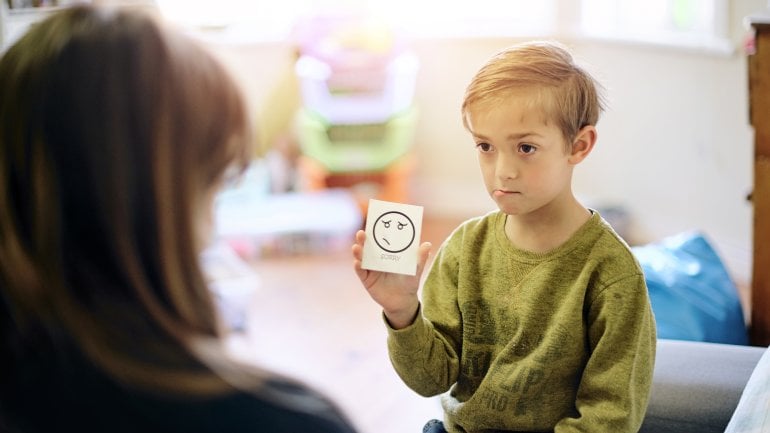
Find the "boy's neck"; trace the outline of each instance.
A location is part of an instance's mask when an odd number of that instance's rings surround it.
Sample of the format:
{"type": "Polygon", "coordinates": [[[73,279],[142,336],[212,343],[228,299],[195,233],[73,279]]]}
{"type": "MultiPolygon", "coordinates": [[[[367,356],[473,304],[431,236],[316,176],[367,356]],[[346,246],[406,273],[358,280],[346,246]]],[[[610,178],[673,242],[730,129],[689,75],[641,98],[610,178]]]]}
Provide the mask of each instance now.
{"type": "Polygon", "coordinates": [[[573,200],[557,209],[544,209],[540,212],[524,215],[506,215],[505,232],[506,236],[517,248],[536,253],[544,253],[559,247],[569,240],[579,228],[589,220],[591,215],[590,211],[577,201],[573,200]]]}

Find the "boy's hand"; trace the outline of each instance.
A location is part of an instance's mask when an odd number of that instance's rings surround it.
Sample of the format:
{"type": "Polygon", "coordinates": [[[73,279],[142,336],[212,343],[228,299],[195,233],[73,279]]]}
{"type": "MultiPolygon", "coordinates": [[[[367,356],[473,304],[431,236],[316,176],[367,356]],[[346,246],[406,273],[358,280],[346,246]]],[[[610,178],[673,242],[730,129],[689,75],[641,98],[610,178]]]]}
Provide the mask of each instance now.
{"type": "Polygon", "coordinates": [[[417,294],[422,273],[430,253],[431,243],[425,242],[419,246],[418,253],[417,273],[413,276],[362,269],[361,263],[366,233],[360,229],[355,236],[355,243],[352,247],[354,270],[371,297],[381,306],[388,321],[394,329],[400,329],[408,326],[414,321],[419,305],[419,300],[417,294]]]}

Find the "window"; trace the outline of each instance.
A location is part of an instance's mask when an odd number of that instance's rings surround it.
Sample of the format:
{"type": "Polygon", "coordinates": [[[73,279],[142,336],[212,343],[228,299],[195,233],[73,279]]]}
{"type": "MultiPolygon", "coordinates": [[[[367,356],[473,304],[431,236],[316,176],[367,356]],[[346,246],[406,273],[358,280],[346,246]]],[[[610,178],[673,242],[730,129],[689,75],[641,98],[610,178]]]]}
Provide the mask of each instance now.
{"type": "Polygon", "coordinates": [[[606,39],[651,43],[655,44],[686,47],[726,53],[733,52],[729,38],[729,13],[727,0],[646,0],[642,1],[616,0],[581,0],[580,33],[585,36],[606,39]]]}
{"type": "Polygon", "coordinates": [[[281,40],[289,36],[295,23],[314,14],[359,13],[387,23],[410,36],[418,37],[497,36],[516,36],[543,35],[554,32],[554,1],[506,0],[475,0],[471,2],[449,2],[438,0],[329,0],[322,1],[306,0],[257,1],[253,0],[220,0],[213,11],[210,3],[192,2],[185,0],[156,0],[162,13],[176,22],[188,26],[206,29],[218,28],[241,34],[250,34],[261,39],[281,40]]]}
{"type": "Polygon", "coordinates": [[[405,0],[375,1],[370,1],[372,12],[378,16],[387,17],[388,21],[405,30],[408,34],[418,37],[447,37],[508,36],[543,36],[555,33],[555,2],[547,0],[534,1],[528,0],[481,0],[454,2],[432,0],[426,1],[405,0]]]}
{"type": "MultiPolygon", "coordinates": [[[[183,0],[154,0],[164,16],[181,25],[217,38],[257,41],[281,41],[291,37],[295,24],[313,14],[360,13],[375,17],[413,37],[530,37],[591,38],[681,47],[730,54],[734,49],[729,39],[729,0],[475,0],[471,2],[450,2],[439,0],[230,0],[220,0],[214,3],[183,0]]],[[[29,25],[24,15],[8,11],[7,0],[0,0],[5,4],[1,28],[5,34],[5,43],[18,36],[19,29],[29,25]]],[[[35,20],[43,14],[34,14],[35,20]]],[[[64,3],[72,0],[59,0],[64,3]]]]}

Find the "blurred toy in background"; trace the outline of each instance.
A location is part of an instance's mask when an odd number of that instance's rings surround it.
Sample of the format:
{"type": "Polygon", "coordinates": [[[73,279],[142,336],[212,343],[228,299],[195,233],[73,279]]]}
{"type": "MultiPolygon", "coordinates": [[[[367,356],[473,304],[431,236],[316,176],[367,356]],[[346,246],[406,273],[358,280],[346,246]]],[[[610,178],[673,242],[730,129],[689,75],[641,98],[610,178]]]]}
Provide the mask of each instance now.
{"type": "Polygon", "coordinates": [[[363,213],[370,198],[401,202],[408,201],[408,178],[414,167],[414,160],[411,151],[418,112],[413,99],[419,62],[403,36],[381,22],[359,15],[330,15],[313,17],[299,25],[297,33],[298,57],[295,70],[300,83],[302,106],[297,114],[295,130],[300,149],[299,172],[303,187],[310,190],[338,187],[353,190],[363,213]]]}
{"type": "Polygon", "coordinates": [[[284,134],[276,138],[271,147],[266,153],[264,157],[269,176],[269,189],[271,193],[276,194],[281,193],[294,192],[299,189],[298,182],[299,175],[298,170],[299,158],[301,154],[297,140],[289,134],[284,134]]]}

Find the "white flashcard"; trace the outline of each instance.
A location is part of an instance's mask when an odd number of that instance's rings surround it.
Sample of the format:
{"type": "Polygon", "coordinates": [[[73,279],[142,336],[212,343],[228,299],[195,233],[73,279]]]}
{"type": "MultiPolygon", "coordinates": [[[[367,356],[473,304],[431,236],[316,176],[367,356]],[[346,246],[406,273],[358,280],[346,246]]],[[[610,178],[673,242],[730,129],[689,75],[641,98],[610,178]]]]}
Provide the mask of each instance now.
{"type": "Polygon", "coordinates": [[[366,234],[366,239],[363,250],[362,268],[372,270],[410,275],[415,275],[417,268],[417,255],[420,242],[423,208],[420,206],[369,199],[365,230],[366,234]]]}

